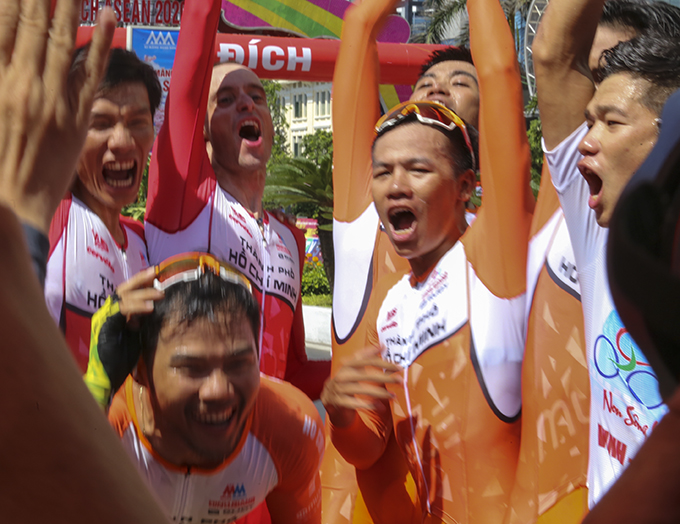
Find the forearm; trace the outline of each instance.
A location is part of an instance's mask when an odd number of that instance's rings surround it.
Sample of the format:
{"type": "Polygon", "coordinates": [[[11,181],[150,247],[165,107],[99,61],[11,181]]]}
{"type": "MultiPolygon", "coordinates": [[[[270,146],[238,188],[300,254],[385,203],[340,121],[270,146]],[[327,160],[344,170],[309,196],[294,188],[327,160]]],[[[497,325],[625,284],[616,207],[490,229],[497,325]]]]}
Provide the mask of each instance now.
{"type": "Polygon", "coordinates": [[[511,298],[523,292],[526,272],[526,249],[534,204],[534,200],[529,187],[531,160],[526,131],[522,87],[513,38],[501,6],[498,0],[470,0],[468,4],[471,50],[478,76],[480,93],[479,166],[483,191],[483,204],[472,230],[483,229],[483,235],[465,240],[466,252],[485,285],[497,296],[511,298]],[[505,260],[501,270],[481,271],[484,260],[505,260]]]}
{"type": "Polygon", "coordinates": [[[365,0],[348,8],[345,16],[340,47],[336,63],[333,82],[333,117],[336,128],[334,139],[334,218],[347,222],[356,219],[372,201],[368,174],[371,161],[371,147],[374,136],[373,127],[380,114],[378,85],[379,79],[379,62],[376,39],[378,32],[389,14],[394,11],[397,2],[393,0],[365,0]]]}
{"type": "Polygon", "coordinates": [[[187,0],[183,15],[169,91],[165,107],[165,120],[154,145],[149,172],[149,187],[146,219],[165,230],[175,230],[184,225],[181,219],[183,211],[197,212],[192,206],[203,172],[200,168],[207,159],[203,130],[214,57],[214,45],[220,13],[220,2],[216,0],[187,0]]]}
{"type": "Polygon", "coordinates": [[[588,58],[605,0],[552,0],[543,17],[533,44],[532,51],[538,94],[539,109],[541,114],[543,134],[548,149],[553,148],[571,133],[583,120],[583,112],[595,89],[588,68],[588,58]]]}
{"type": "Polygon", "coordinates": [[[135,470],[105,418],[91,398],[83,384],[68,348],[46,309],[41,291],[30,269],[30,260],[23,242],[21,228],[13,215],[6,207],[0,206],[0,241],[3,247],[0,263],[0,315],[4,340],[0,384],[0,402],[3,416],[0,422],[0,432],[4,449],[3,471],[7,484],[0,497],[4,520],[20,522],[53,522],[57,514],[60,521],[154,523],[167,522],[135,470]],[[37,495],[41,503],[34,504],[37,495]]]}
{"type": "Polygon", "coordinates": [[[366,410],[358,410],[350,424],[340,427],[333,424],[333,420],[330,416],[330,435],[334,446],[347,462],[359,469],[367,469],[375,463],[384,453],[392,428],[391,414],[388,401],[383,401],[378,408],[370,411],[366,410]]]}

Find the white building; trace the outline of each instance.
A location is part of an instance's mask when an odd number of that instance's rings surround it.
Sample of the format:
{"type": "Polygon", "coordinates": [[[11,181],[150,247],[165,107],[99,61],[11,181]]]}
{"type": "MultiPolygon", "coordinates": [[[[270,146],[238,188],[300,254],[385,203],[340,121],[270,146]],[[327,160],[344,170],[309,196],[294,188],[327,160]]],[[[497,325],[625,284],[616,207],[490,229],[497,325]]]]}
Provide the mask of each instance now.
{"type": "Polygon", "coordinates": [[[301,153],[300,146],[302,137],[308,134],[312,134],[319,129],[332,131],[331,112],[331,83],[322,83],[291,81],[279,81],[282,88],[279,94],[280,103],[284,106],[284,111],[289,127],[287,143],[291,154],[295,156],[301,153]]]}

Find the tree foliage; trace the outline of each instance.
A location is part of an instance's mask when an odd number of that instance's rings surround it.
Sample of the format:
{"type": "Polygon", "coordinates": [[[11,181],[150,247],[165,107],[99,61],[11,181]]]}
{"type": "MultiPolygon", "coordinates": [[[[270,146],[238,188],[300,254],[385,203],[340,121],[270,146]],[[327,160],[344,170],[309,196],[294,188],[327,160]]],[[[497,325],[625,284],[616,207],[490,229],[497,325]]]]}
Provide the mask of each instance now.
{"type": "Polygon", "coordinates": [[[318,129],[312,134],[306,135],[301,139],[302,153],[300,155],[320,165],[322,161],[322,159],[330,154],[332,155],[333,147],[333,136],[331,132],[323,129],[318,129]]]}
{"type": "Polygon", "coordinates": [[[270,164],[275,163],[284,158],[289,156],[287,141],[287,135],[289,127],[284,111],[284,107],[280,102],[280,96],[281,86],[277,81],[263,79],[261,81],[264,88],[274,128],[274,134],[272,146],[272,153],[270,159],[270,164]]]}
{"type": "Polygon", "coordinates": [[[318,226],[319,241],[324,261],[324,269],[332,290],[333,285],[334,265],[334,256],[332,240],[333,198],[332,165],[332,142],[331,150],[320,157],[318,163],[306,157],[285,158],[278,162],[271,165],[264,195],[264,201],[268,206],[275,205],[282,206],[290,211],[302,204],[311,205],[316,211],[318,226]]]}

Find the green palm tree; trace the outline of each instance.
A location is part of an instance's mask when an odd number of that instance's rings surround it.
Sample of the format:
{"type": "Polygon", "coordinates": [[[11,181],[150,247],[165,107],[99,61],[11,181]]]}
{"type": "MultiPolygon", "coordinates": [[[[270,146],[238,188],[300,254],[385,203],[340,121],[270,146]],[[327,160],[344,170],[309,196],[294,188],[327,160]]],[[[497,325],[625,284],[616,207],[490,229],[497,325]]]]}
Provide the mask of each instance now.
{"type": "Polygon", "coordinates": [[[324,270],[332,291],[333,287],[334,263],[334,254],[332,236],[333,204],[332,161],[332,152],[322,156],[317,163],[303,157],[287,158],[271,166],[264,192],[264,201],[268,204],[274,204],[286,207],[298,204],[311,204],[318,207],[318,233],[321,251],[323,256],[324,270]]]}
{"type": "MultiPolygon", "coordinates": [[[[431,9],[430,22],[425,33],[417,34],[412,36],[411,41],[418,43],[437,44],[441,43],[445,36],[447,30],[451,23],[455,21],[456,17],[461,16],[465,17],[460,29],[459,33],[455,39],[461,45],[469,46],[469,30],[465,8],[466,6],[466,0],[426,0],[423,6],[427,9],[431,9]]],[[[530,3],[528,0],[500,0],[512,31],[514,32],[514,19],[516,11],[524,12],[530,3]]]]}

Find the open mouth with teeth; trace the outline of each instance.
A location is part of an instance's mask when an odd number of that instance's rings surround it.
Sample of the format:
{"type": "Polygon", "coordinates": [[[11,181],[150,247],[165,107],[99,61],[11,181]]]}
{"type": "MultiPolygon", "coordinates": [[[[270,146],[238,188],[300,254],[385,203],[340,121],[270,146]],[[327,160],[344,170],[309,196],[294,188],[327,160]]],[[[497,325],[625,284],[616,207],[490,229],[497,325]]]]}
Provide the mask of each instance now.
{"type": "Polygon", "coordinates": [[[194,412],[193,417],[196,422],[209,428],[220,429],[226,429],[235,418],[236,413],[236,409],[233,407],[229,409],[217,412],[207,412],[209,413],[194,412]]]}
{"type": "Polygon", "coordinates": [[[126,161],[122,161],[108,162],[103,165],[103,177],[105,182],[110,186],[116,188],[129,188],[134,184],[137,172],[137,162],[134,160],[128,160],[126,161]]]}
{"type": "Polygon", "coordinates": [[[261,131],[259,123],[255,120],[245,120],[240,124],[239,129],[239,136],[248,142],[252,145],[258,145],[261,143],[262,137],[261,131]]]}
{"type": "Polygon", "coordinates": [[[600,202],[602,195],[603,183],[601,178],[591,170],[584,166],[580,166],[579,168],[589,187],[590,195],[588,202],[589,207],[593,209],[597,207],[600,202]]]}
{"type": "Polygon", "coordinates": [[[395,208],[389,212],[388,219],[395,240],[407,240],[416,229],[417,221],[415,214],[410,209],[404,208],[395,208]]]}

